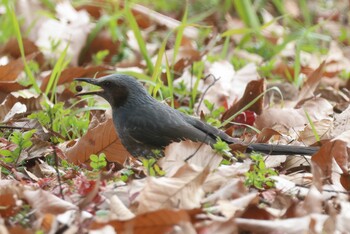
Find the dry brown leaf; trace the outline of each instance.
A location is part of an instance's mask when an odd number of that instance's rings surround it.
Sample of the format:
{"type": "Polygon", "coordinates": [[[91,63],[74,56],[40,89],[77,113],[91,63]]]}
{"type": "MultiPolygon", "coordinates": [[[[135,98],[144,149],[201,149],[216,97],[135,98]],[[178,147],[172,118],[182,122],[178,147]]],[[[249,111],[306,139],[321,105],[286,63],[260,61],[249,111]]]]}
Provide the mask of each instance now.
{"type": "Polygon", "coordinates": [[[259,134],[258,134],[256,142],[261,143],[267,143],[273,136],[277,136],[278,138],[282,135],[279,132],[273,129],[269,128],[263,128],[259,134]]]}
{"type": "Polygon", "coordinates": [[[95,197],[96,197],[100,189],[101,183],[101,175],[99,175],[99,177],[91,184],[93,187],[94,188],[90,188],[89,192],[86,194],[85,195],[81,201],[80,199],[78,206],[80,210],[86,209],[93,201],[95,197]]]}
{"type": "MultiPolygon", "coordinates": [[[[92,66],[90,67],[71,67],[64,70],[63,70],[61,74],[58,82],[57,85],[72,82],[74,78],[88,77],[92,78],[93,77],[101,77],[109,74],[106,72],[111,70],[111,67],[105,66],[92,66]]],[[[40,89],[43,91],[45,90],[50,79],[50,74],[43,79],[40,89]]]]}
{"type": "Polygon", "coordinates": [[[194,154],[194,156],[190,158],[187,162],[188,164],[192,164],[203,168],[208,167],[210,171],[216,169],[219,165],[223,158],[219,155],[208,145],[197,142],[193,142],[189,140],[186,141],[184,141],[177,143],[173,143],[166,147],[164,153],[165,157],[160,159],[158,163],[166,173],[166,176],[169,177],[173,176],[178,170],[181,167],[186,164],[185,160],[194,154]]]}
{"type": "Polygon", "coordinates": [[[222,185],[222,186],[207,197],[203,199],[202,203],[214,203],[218,200],[226,200],[235,199],[243,196],[247,194],[247,189],[244,185],[243,181],[240,179],[230,179],[227,183],[223,184],[222,185]]]}
{"type": "Polygon", "coordinates": [[[6,99],[0,105],[0,122],[5,121],[5,116],[7,116],[8,115],[10,111],[16,103],[20,103],[24,105],[25,105],[26,109],[25,112],[31,112],[35,111],[40,110],[42,109],[40,103],[42,100],[42,96],[28,98],[20,97],[15,97],[15,96],[11,94],[6,97],[6,99]]]}
{"type": "Polygon", "coordinates": [[[229,219],[233,217],[238,216],[238,213],[241,214],[252,204],[256,205],[259,199],[258,194],[254,192],[253,192],[246,194],[236,199],[232,200],[219,200],[217,204],[218,204],[218,208],[221,214],[222,213],[225,217],[225,218],[229,219]]]}
{"type": "Polygon", "coordinates": [[[280,82],[270,82],[266,84],[266,89],[270,89],[274,87],[274,88],[279,90],[280,92],[275,91],[277,90],[270,90],[269,92],[265,93],[265,103],[267,106],[272,104],[270,103],[282,103],[282,99],[286,104],[286,101],[293,101],[297,100],[299,92],[295,85],[291,84],[292,83],[280,82]]]}
{"type": "Polygon", "coordinates": [[[0,207],[2,207],[2,210],[1,208],[0,213],[1,217],[6,218],[8,218],[16,214],[20,209],[16,203],[15,194],[14,194],[10,192],[9,193],[1,192],[0,195],[0,207]]]}
{"type": "MultiPolygon", "coordinates": [[[[330,134],[332,127],[332,120],[328,119],[324,119],[317,121],[313,121],[313,126],[317,133],[320,137],[322,139],[330,139],[330,134]]],[[[302,142],[306,145],[311,145],[316,143],[317,142],[316,140],[314,131],[310,125],[308,124],[303,130],[298,133],[299,136],[298,141],[302,142]]]]}
{"type": "Polygon", "coordinates": [[[302,210],[302,211],[298,213],[301,214],[301,212],[304,212],[305,215],[308,214],[318,213],[321,214],[323,210],[323,198],[321,193],[315,186],[311,186],[311,187],[308,194],[305,198],[305,200],[301,203],[302,207],[299,208],[302,210]]]}
{"type": "Polygon", "coordinates": [[[52,194],[51,192],[45,191],[41,189],[36,189],[38,190],[27,190],[23,191],[23,194],[24,198],[31,206],[35,211],[39,217],[45,214],[45,213],[58,214],[62,213],[69,210],[78,210],[77,206],[76,206],[69,202],[63,200],[52,194]]]}
{"type": "Polygon", "coordinates": [[[198,228],[199,230],[198,234],[199,233],[213,233],[228,234],[239,233],[238,228],[234,221],[234,219],[230,219],[224,222],[216,221],[215,221],[208,225],[202,228],[198,228]]]}
{"type": "Polygon", "coordinates": [[[56,219],[56,215],[55,215],[48,213],[46,214],[44,214],[44,215],[40,221],[41,221],[40,223],[40,227],[47,233],[49,233],[53,226],[54,226],[56,219]]]}
{"type": "MultiPolygon", "coordinates": [[[[94,0],[89,4],[85,4],[77,6],[76,9],[78,11],[82,10],[86,10],[89,14],[91,16],[96,20],[100,18],[100,17],[103,13],[103,6],[113,7],[113,5],[108,2],[101,0],[94,0]]],[[[107,9],[106,7],[105,9],[107,9]]]]}
{"type": "MultiPolygon", "coordinates": [[[[310,228],[311,222],[315,219],[320,222],[319,227],[323,228],[322,227],[324,222],[327,215],[312,215],[299,218],[293,218],[281,220],[275,219],[277,220],[266,220],[248,219],[236,218],[235,221],[240,230],[250,231],[254,233],[287,233],[291,234],[304,233],[310,233],[310,228]]],[[[312,232],[315,233],[322,233],[320,229],[319,232],[312,232]]]]}
{"type": "Polygon", "coordinates": [[[348,106],[348,108],[340,114],[339,115],[335,115],[334,124],[333,122],[333,127],[331,130],[331,136],[334,137],[338,136],[343,133],[350,130],[350,106],[348,106]]]}
{"type": "Polygon", "coordinates": [[[134,218],[135,216],[124,204],[119,198],[118,196],[114,195],[109,199],[110,208],[111,212],[116,216],[115,218],[120,221],[127,220],[134,218]]]}
{"type": "Polygon", "coordinates": [[[268,210],[263,207],[260,207],[257,201],[259,199],[255,199],[256,202],[254,203],[249,204],[241,215],[240,217],[249,219],[264,220],[273,220],[275,217],[267,211],[268,210]]]}
{"type": "MultiPolygon", "coordinates": [[[[176,59],[176,61],[173,61],[174,49],[170,49],[165,52],[169,64],[174,64],[174,71],[175,75],[181,74],[184,72],[185,68],[189,66],[195,62],[201,60],[204,55],[207,51],[201,52],[194,48],[190,47],[181,47],[178,51],[176,59]]],[[[166,77],[166,73],[162,73],[162,80],[166,86],[168,81],[166,77]]],[[[167,63],[166,62],[166,58],[164,56],[163,60],[163,64],[167,63]]],[[[153,59],[154,63],[156,62],[157,56],[157,54],[153,59]]]]}
{"type": "MultiPolygon", "coordinates": [[[[262,93],[264,92],[265,87],[264,79],[259,79],[261,80],[253,80],[248,83],[245,89],[245,91],[242,98],[240,99],[229,108],[222,116],[221,120],[224,121],[226,120],[246,106],[262,93]]],[[[263,106],[264,100],[262,96],[261,98],[250,107],[246,109],[254,112],[258,115],[262,113],[263,106]]]]}
{"type": "Polygon", "coordinates": [[[285,108],[281,109],[275,108],[271,108],[264,110],[264,112],[256,118],[255,125],[258,129],[268,128],[272,128],[277,125],[281,125],[287,128],[288,129],[299,126],[303,126],[308,123],[307,122],[306,118],[304,113],[303,113],[298,110],[290,108],[285,108]]]}
{"type": "Polygon", "coordinates": [[[203,186],[204,191],[207,193],[212,193],[219,189],[223,185],[229,180],[234,178],[238,178],[249,170],[250,166],[250,161],[249,163],[247,159],[245,162],[241,163],[237,163],[230,165],[222,165],[219,167],[213,172],[209,174],[203,186]]]}
{"type": "MultiPolygon", "coordinates": [[[[24,50],[24,54],[27,56],[35,53],[38,56],[35,56],[35,59],[41,66],[44,62],[43,54],[39,51],[39,49],[31,40],[27,38],[23,38],[22,41],[24,50]]],[[[17,39],[13,38],[9,40],[3,48],[1,52],[1,53],[8,54],[12,57],[16,59],[21,58],[21,53],[18,44],[17,39]]]]}
{"type": "MultiPolygon", "coordinates": [[[[275,107],[264,110],[264,112],[256,118],[255,124],[258,129],[268,128],[272,128],[276,125],[280,125],[285,127],[288,129],[299,127],[303,127],[305,125],[310,123],[306,116],[305,112],[308,114],[312,122],[315,123],[316,121],[327,120],[333,120],[330,116],[333,112],[333,108],[331,104],[325,99],[321,98],[314,98],[307,101],[303,104],[301,108],[297,109],[291,108],[284,108],[280,109],[275,107]]],[[[320,134],[321,136],[326,132],[321,132],[320,134]]],[[[321,126],[319,130],[323,129],[321,126]]],[[[315,125],[315,126],[317,130],[317,125],[315,125]]]]}
{"type": "Polygon", "coordinates": [[[348,172],[349,168],[348,161],[349,163],[349,149],[346,142],[339,140],[334,140],[324,144],[316,154],[312,156],[312,160],[322,171],[326,179],[331,180],[332,184],[335,183],[335,184],[344,183],[343,187],[346,188],[349,186],[344,179],[340,179],[339,175],[349,176],[348,172]]]}
{"type": "MultiPolygon", "coordinates": [[[[141,214],[130,220],[126,221],[122,221],[116,220],[105,223],[101,223],[95,222],[91,225],[90,229],[99,229],[107,225],[112,226],[118,234],[136,233],[139,234],[158,234],[171,233],[175,226],[179,225],[183,223],[190,223],[191,218],[187,210],[169,210],[163,209],[159,210],[142,214],[141,214]]],[[[187,232],[181,232],[184,233],[189,233],[187,232]]]]}
{"type": "MultiPolygon", "coordinates": [[[[281,62],[277,64],[272,72],[275,74],[285,78],[287,81],[288,79],[288,77],[294,77],[294,67],[286,64],[285,62],[281,62]]],[[[300,73],[306,74],[308,76],[315,70],[311,68],[312,67],[303,66],[302,65],[300,73]]],[[[291,53],[293,57],[295,53],[294,50],[295,49],[293,49],[293,50],[291,53]]]]}
{"type": "Polygon", "coordinates": [[[314,96],[314,92],[316,88],[320,82],[323,74],[324,72],[326,62],[324,61],[323,61],[318,68],[311,73],[308,77],[307,81],[304,84],[304,85],[300,91],[298,97],[298,102],[302,101],[303,100],[314,96]]]}
{"type": "Polygon", "coordinates": [[[107,64],[111,64],[112,63],[112,59],[115,55],[119,53],[120,41],[116,41],[112,39],[112,38],[107,30],[101,32],[94,38],[91,43],[86,45],[82,50],[79,56],[79,64],[82,65],[86,64],[91,63],[93,56],[94,55],[100,51],[102,51],[106,50],[110,53],[102,60],[107,64]]]}
{"type": "Polygon", "coordinates": [[[78,164],[83,163],[88,161],[91,154],[96,154],[105,153],[108,161],[113,162],[117,162],[123,164],[130,155],[124,147],[121,142],[116,133],[114,126],[112,117],[109,116],[106,121],[99,124],[93,128],[88,130],[88,132],[75,143],[74,146],[65,149],[65,153],[69,161],[78,164]]]}
{"type": "MultiPolygon", "coordinates": [[[[9,93],[11,92],[20,90],[25,88],[24,86],[17,83],[16,80],[20,74],[24,71],[24,65],[22,59],[23,58],[18,58],[18,59],[11,61],[7,64],[2,66],[0,66],[0,75],[1,73],[0,80],[0,94],[5,93],[9,93]]],[[[34,53],[27,56],[26,55],[26,60],[31,60],[35,58],[38,54],[39,53],[34,53]]],[[[0,100],[4,99],[3,98],[2,95],[1,94],[0,100]]]]}
{"type": "Polygon", "coordinates": [[[24,66],[22,58],[18,58],[18,59],[11,61],[7,64],[2,66],[0,66],[0,74],[1,74],[0,78],[0,82],[2,83],[14,81],[16,80],[20,73],[24,71],[24,66]]]}
{"type": "MultiPolygon", "coordinates": [[[[214,85],[214,86],[209,89],[204,98],[213,103],[216,107],[223,106],[227,106],[227,103],[232,103],[243,96],[245,88],[250,81],[259,79],[258,78],[257,68],[255,64],[251,63],[237,71],[235,71],[231,63],[227,61],[220,61],[212,64],[208,69],[208,74],[213,75],[216,79],[220,78],[214,85]]],[[[213,79],[206,79],[206,85],[212,84],[213,79]]],[[[208,86],[204,86],[201,90],[203,92],[208,86]]]]}
{"type": "Polygon", "coordinates": [[[138,198],[139,204],[138,213],[142,213],[159,209],[168,208],[190,209],[200,207],[200,202],[204,195],[202,187],[203,183],[209,172],[208,168],[202,168],[192,165],[186,164],[180,168],[174,176],[170,178],[164,177],[158,178],[152,177],[148,177],[144,188],[141,192],[138,198]]]}

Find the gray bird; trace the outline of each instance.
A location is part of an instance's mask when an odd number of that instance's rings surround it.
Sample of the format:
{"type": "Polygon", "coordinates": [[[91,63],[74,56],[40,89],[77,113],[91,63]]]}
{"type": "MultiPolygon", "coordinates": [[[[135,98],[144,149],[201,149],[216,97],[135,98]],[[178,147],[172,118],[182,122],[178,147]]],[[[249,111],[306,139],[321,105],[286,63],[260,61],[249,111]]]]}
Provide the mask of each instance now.
{"type": "MultiPolygon", "coordinates": [[[[222,140],[230,144],[240,142],[222,131],[200,120],[182,113],[154,99],[136,79],[128,75],[114,74],[97,79],[87,78],[76,78],[75,80],[89,83],[103,88],[98,91],[87,92],[76,94],[79,95],[96,94],[108,101],[112,108],[114,126],[122,143],[129,153],[136,157],[153,157],[153,149],[162,149],[171,143],[187,139],[197,142],[203,142],[212,146],[216,143],[218,137],[222,140]]],[[[319,149],[316,147],[306,147],[277,145],[261,144],[250,144],[247,148],[248,151],[255,151],[270,154],[303,154],[312,155],[319,149]]]]}

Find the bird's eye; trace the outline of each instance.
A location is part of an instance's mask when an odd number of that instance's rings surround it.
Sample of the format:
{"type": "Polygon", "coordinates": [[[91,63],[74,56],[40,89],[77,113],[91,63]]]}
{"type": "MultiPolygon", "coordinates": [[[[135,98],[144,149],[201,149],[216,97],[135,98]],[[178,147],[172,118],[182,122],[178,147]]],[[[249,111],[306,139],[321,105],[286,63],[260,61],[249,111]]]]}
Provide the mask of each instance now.
{"type": "Polygon", "coordinates": [[[111,86],[111,82],[110,81],[106,81],[102,84],[105,86],[111,86]]]}

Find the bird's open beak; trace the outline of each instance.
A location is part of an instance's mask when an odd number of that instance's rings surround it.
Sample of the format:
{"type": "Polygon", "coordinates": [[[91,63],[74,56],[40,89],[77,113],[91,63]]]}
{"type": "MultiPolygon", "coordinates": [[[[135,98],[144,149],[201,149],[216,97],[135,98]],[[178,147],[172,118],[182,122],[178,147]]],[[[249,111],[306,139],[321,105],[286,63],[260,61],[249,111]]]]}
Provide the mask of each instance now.
{"type": "MultiPolygon", "coordinates": [[[[80,81],[92,84],[93,85],[99,86],[100,88],[100,85],[97,79],[87,78],[77,78],[73,79],[76,81],[80,81]]],[[[99,95],[105,91],[102,89],[100,90],[85,92],[80,92],[76,94],[76,96],[91,95],[95,95],[93,94],[99,95]]]]}

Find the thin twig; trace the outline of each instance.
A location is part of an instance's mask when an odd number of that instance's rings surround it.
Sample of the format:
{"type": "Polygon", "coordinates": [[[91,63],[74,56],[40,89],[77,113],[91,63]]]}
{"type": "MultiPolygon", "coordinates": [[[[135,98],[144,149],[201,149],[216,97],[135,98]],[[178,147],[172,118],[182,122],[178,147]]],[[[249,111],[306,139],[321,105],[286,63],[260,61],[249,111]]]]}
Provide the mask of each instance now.
{"type": "Polygon", "coordinates": [[[33,130],[34,128],[19,127],[13,126],[0,125],[0,129],[12,129],[27,130],[33,130]]]}
{"type": "Polygon", "coordinates": [[[54,167],[57,174],[57,178],[60,191],[60,194],[63,200],[65,200],[64,196],[63,191],[62,185],[61,178],[58,168],[58,158],[56,150],[56,146],[53,145],[53,149],[55,150],[53,150],[55,162],[55,167],[54,167]]]}
{"type": "Polygon", "coordinates": [[[220,80],[220,76],[219,78],[216,78],[214,75],[210,74],[208,75],[203,79],[205,80],[209,78],[211,75],[214,79],[213,82],[210,84],[209,85],[205,90],[202,95],[197,107],[196,112],[197,115],[199,115],[199,109],[203,101],[206,94],[210,88],[214,86],[217,81],[220,80]]]}

